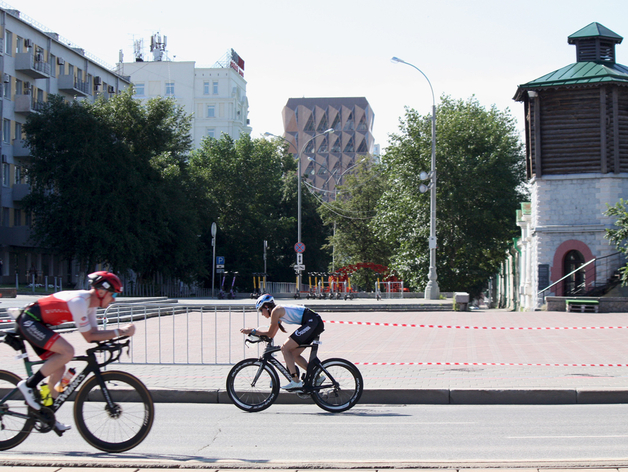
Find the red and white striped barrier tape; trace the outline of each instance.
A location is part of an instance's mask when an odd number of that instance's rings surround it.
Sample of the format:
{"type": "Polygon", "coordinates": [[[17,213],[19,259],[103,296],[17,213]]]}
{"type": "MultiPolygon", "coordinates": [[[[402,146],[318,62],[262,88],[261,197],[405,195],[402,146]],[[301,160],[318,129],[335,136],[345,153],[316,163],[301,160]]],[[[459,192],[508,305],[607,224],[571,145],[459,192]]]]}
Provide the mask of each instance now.
{"type": "Polygon", "coordinates": [[[628,367],[628,364],[595,364],[573,363],[505,363],[473,362],[356,362],[355,365],[368,366],[529,366],[552,367],[628,367]]]}
{"type": "Polygon", "coordinates": [[[462,329],[485,330],[594,330],[617,329],[628,329],[628,326],[590,327],[520,327],[508,327],[510,326],[498,327],[452,325],[436,325],[418,324],[396,323],[374,322],[344,321],[324,320],[325,323],[373,326],[402,327],[425,328],[445,328],[462,329]]]}

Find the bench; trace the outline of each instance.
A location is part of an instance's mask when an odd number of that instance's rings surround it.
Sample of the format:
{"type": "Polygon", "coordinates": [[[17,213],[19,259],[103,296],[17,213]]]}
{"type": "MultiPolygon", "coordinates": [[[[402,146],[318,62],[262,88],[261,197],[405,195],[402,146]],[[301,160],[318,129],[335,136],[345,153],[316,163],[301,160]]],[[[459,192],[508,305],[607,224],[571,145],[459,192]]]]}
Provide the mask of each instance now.
{"type": "Polygon", "coordinates": [[[598,313],[599,304],[599,300],[585,299],[568,299],[565,301],[566,305],[566,312],[598,313]]]}

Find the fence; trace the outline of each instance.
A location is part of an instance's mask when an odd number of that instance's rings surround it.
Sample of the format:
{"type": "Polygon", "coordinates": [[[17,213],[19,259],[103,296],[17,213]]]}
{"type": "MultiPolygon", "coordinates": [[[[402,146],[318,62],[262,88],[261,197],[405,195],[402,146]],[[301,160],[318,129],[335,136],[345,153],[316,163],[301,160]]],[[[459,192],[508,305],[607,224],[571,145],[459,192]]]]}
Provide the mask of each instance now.
{"type": "Polygon", "coordinates": [[[391,282],[381,282],[377,281],[379,282],[375,282],[375,290],[377,298],[396,299],[403,299],[404,287],[403,281],[391,282]]]}

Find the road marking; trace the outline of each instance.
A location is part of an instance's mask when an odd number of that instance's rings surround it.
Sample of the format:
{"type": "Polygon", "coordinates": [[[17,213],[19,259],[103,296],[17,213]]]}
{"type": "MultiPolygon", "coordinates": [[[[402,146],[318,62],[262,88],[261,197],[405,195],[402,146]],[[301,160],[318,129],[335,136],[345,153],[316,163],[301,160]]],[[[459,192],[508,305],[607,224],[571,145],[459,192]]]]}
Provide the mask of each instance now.
{"type": "Polygon", "coordinates": [[[574,435],[572,436],[507,436],[506,439],[559,439],[592,438],[627,438],[628,435],[574,435]]]}
{"type": "Polygon", "coordinates": [[[351,423],[347,422],[303,422],[301,423],[293,423],[296,425],[313,425],[317,424],[324,425],[332,425],[334,424],[350,426],[374,425],[378,426],[387,425],[401,426],[410,425],[472,425],[477,423],[475,422],[411,422],[407,423],[391,422],[370,422],[366,423],[360,422],[351,423]]]}

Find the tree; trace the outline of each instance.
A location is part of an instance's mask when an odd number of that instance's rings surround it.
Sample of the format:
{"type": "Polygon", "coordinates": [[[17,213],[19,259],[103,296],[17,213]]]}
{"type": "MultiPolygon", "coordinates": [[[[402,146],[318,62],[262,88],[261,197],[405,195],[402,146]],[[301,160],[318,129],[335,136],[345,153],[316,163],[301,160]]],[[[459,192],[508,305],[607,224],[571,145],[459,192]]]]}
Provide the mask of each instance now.
{"type": "Polygon", "coordinates": [[[62,97],[51,95],[41,113],[30,114],[24,126],[25,136],[32,155],[28,171],[32,186],[31,193],[24,201],[25,209],[34,215],[34,239],[44,246],[55,249],[66,258],[78,260],[82,271],[90,269],[98,262],[110,264],[117,271],[136,269],[146,274],[159,272],[182,277],[190,276],[189,250],[179,250],[196,230],[184,206],[178,210],[173,205],[185,202],[181,195],[175,199],[179,187],[185,187],[176,176],[185,173],[183,154],[189,149],[189,121],[171,101],[156,98],[143,107],[128,91],[115,97],[90,104],[75,101],[65,102],[62,97]]]}
{"type": "MultiPolygon", "coordinates": [[[[618,251],[625,255],[628,254],[628,202],[621,198],[614,206],[608,206],[607,210],[604,214],[611,217],[616,217],[615,228],[610,229],[606,229],[606,233],[605,237],[611,242],[615,244],[618,251]]],[[[622,276],[622,285],[624,286],[628,285],[628,264],[627,264],[619,269],[622,276]]]]}
{"type": "MultiPolygon", "coordinates": [[[[192,153],[190,163],[196,186],[205,189],[202,219],[205,223],[202,239],[211,241],[210,231],[211,223],[216,222],[218,227],[217,244],[217,255],[225,256],[227,271],[238,271],[241,277],[246,277],[247,286],[251,272],[263,272],[263,240],[268,241],[267,270],[275,281],[292,281],[295,273],[291,268],[296,259],[293,247],[296,241],[296,164],[283,144],[262,139],[253,139],[244,134],[237,142],[224,133],[220,139],[206,138],[200,148],[192,153]]],[[[316,255],[317,244],[316,235],[320,233],[322,225],[316,213],[316,204],[304,194],[302,205],[303,215],[303,227],[309,230],[304,238],[308,251],[316,255]]],[[[323,246],[323,237],[318,247],[323,246]]],[[[211,259],[206,262],[211,266],[211,259]]]]}
{"type": "MultiPolygon", "coordinates": [[[[363,158],[355,168],[345,174],[344,183],[338,187],[333,202],[325,203],[321,198],[319,210],[325,224],[334,228],[333,234],[328,238],[328,243],[325,247],[332,250],[334,255],[334,270],[347,265],[371,262],[376,264],[387,265],[390,257],[390,246],[378,236],[371,224],[376,214],[377,205],[386,187],[386,178],[381,165],[373,162],[372,158],[363,158]]],[[[352,278],[354,285],[369,289],[373,287],[378,275],[366,270],[357,272],[352,278]]]]}
{"type": "MultiPolygon", "coordinates": [[[[493,107],[487,111],[474,97],[464,101],[443,96],[437,112],[437,153],[436,157],[437,177],[437,272],[440,291],[468,291],[473,296],[479,294],[488,278],[496,272],[508,246],[518,233],[515,223],[516,210],[525,198],[523,187],[525,172],[522,145],[518,137],[514,120],[508,111],[502,112],[493,107]]],[[[405,120],[401,124],[401,134],[392,136],[392,143],[382,160],[388,174],[388,187],[378,205],[378,213],[373,223],[378,235],[394,248],[390,266],[414,289],[422,289],[426,286],[429,264],[429,251],[428,244],[430,213],[429,192],[420,194],[420,171],[429,171],[431,155],[431,117],[418,115],[415,110],[407,110],[405,120]]]]}

